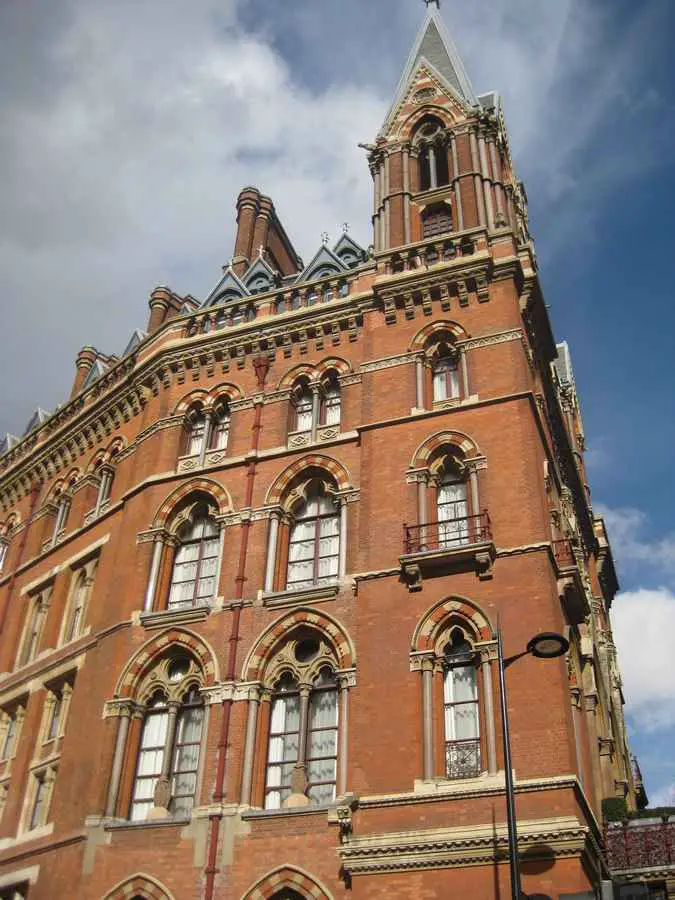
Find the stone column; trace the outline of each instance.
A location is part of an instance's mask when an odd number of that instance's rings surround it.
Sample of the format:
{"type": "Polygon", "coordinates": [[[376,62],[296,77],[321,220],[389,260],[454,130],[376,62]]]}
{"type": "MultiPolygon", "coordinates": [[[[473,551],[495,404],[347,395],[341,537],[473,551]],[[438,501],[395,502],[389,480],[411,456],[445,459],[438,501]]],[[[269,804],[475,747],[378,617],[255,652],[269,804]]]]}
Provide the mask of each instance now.
{"type": "Polygon", "coordinates": [[[436,148],[433,144],[429,144],[427,147],[429,165],[430,181],[430,189],[435,189],[438,185],[437,167],[436,154],[436,148]]]}
{"type": "Polygon", "coordinates": [[[122,768],[125,755],[131,712],[131,707],[125,704],[119,711],[116,739],[109,785],[104,816],[109,817],[115,816],[117,806],[122,768]]]}
{"type": "Polygon", "coordinates": [[[152,611],[154,604],[158,578],[164,544],[160,536],[156,536],[154,541],[152,558],[149,578],[145,596],[144,611],[148,612],[152,611]]]}
{"type": "Polygon", "coordinates": [[[417,483],[418,497],[418,513],[419,521],[418,523],[420,527],[418,533],[419,551],[426,549],[427,531],[427,518],[428,514],[427,507],[427,484],[425,480],[419,480],[417,483]]]}
{"type": "Polygon", "coordinates": [[[480,136],[478,140],[478,145],[483,183],[483,192],[486,208],[487,227],[493,231],[495,224],[492,197],[492,183],[490,177],[484,136],[480,136]]]}
{"type": "Polygon", "coordinates": [[[344,677],[339,679],[339,735],[338,764],[336,793],[339,797],[347,792],[348,769],[348,720],[349,698],[349,679],[344,677]]]}
{"type": "Polygon", "coordinates": [[[345,499],[341,497],[340,504],[340,523],[339,546],[339,568],[338,572],[340,579],[344,578],[346,574],[347,535],[348,514],[347,507],[347,503],[345,499]]]}
{"type": "Polygon", "coordinates": [[[415,360],[416,390],[416,408],[421,410],[425,408],[424,391],[424,357],[420,355],[415,360]]]}
{"type": "Polygon", "coordinates": [[[311,687],[307,684],[300,684],[298,756],[297,761],[294,767],[291,784],[291,793],[286,802],[286,806],[290,808],[309,805],[309,799],[306,794],[307,784],[306,764],[307,742],[307,728],[309,709],[309,699],[311,687]]]}
{"type": "Polygon", "coordinates": [[[422,701],[423,723],[423,780],[431,780],[434,776],[435,770],[433,736],[433,659],[427,658],[422,661],[422,688],[423,692],[422,701]]]}
{"type": "Polygon", "coordinates": [[[466,352],[461,348],[459,355],[460,359],[460,366],[462,381],[463,398],[465,399],[469,397],[469,390],[468,369],[466,352]]]}
{"type": "Polygon", "coordinates": [[[496,738],[494,708],[492,685],[491,669],[489,657],[485,656],[481,661],[480,667],[482,676],[483,686],[484,706],[486,726],[486,736],[488,763],[488,774],[495,774],[497,770],[496,745],[496,738]]]}
{"type": "Polygon", "coordinates": [[[484,200],[482,186],[482,181],[479,169],[479,165],[476,136],[472,131],[469,136],[472,164],[474,187],[476,198],[476,203],[478,211],[479,223],[482,227],[486,224],[484,200]]]}
{"type": "Polygon", "coordinates": [[[469,477],[471,497],[472,511],[473,515],[477,515],[480,513],[477,471],[472,467],[469,473],[469,477]]]}
{"type": "Polygon", "coordinates": [[[404,208],[404,243],[408,244],[411,240],[410,213],[410,154],[409,147],[404,146],[402,150],[403,182],[404,200],[403,198],[404,208]]]}
{"type": "Polygon", "coordinates": [[[110,488],[113,476],[113,470],[105,465],[101,472],[101,480],[99,486],[94,515],[95,518],[99,516],[102,506],[108,498],[110,493],[110,488]]]}
{"type": "Polygon", "coordinates": [[[454,177],[454,188],[457,213],[456,223],[458,231],[462,231],[464,227],[463,211],[462,207],[460,174],[455,135],[451,135],[451,154],[453,163],[454,177]]]}
{"type": "Polygon", "coordinates": [[[319,385],[312,385],[311,389],[312,391],[312,416],[311,439],[312,443],[316,442],[320,408],[320,402],[319,385]]]}
{"type": "Polygon", "coordinates": [[[272,592],[274,589],[274,579],[276,564],[276,553],[278,540],[279,518],[279,513],[275,511],[270,514],[268,537],[264,588],[265,592],[272,592]]]}
{"type": "Polygon", "coordinates": [[[247,718],[244,753],[241,795],[241,804],[250,805],[255,751],[256,734],[260,696],[259,687],[249,688],[247,718]]]}

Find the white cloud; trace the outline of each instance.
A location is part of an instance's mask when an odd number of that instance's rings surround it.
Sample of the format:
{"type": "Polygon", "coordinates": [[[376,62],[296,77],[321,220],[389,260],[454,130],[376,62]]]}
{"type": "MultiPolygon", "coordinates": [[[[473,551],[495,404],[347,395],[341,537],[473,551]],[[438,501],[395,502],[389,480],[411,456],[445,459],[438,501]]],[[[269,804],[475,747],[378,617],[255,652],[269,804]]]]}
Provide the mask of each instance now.
{"type": "Polygon", "coordinates": [[[675,782],[670,782],[658,788],[650,793],[649,798],[649,807],[675,806],[675,782]]]}
{"type": "Polygon", "coordinates": [[[675,633],[675,593],[667,587],[652,590],[643,588],[621,593],[615,598],[611,614],[614,638],[618,652],[627,711],[638,728],[648,732],[675,726],[675,655],[672,651],[672,640],[675,633]]]}
{"type": "Polygon", "coordinates": [[[654,567],[663,575],[675,575],[675,533],[650,540],[643,533],[648,530],[649,522],[647,515],[642,511],[633,507],[613,508],[600,505],[596,509],[605,519],[614,554],[619,568],[632,569],[654,567]]]}

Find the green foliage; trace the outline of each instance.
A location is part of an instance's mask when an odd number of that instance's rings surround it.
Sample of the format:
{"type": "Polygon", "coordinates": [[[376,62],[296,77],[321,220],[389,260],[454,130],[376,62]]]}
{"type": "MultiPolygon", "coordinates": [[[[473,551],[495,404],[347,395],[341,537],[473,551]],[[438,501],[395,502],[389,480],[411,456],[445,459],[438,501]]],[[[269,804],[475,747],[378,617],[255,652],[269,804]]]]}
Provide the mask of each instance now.
{"type": "Polygon", "coordinates": [[[611,822],[621,821],[628,818],[628,812],[625,798],[621,797],[610,797],[602,799],[602,810],[604,821],[611,822]]]}

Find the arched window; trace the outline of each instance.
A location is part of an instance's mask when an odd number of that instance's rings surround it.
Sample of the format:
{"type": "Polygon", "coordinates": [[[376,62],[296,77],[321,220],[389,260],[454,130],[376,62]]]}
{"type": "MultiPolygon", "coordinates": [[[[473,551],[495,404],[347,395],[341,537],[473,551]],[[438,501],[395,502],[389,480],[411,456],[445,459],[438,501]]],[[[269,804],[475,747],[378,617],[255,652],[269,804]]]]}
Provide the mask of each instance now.
{"type": "Polygon", "coordinates": [[[444,650],[444,725],[446,778],[465,778],[479,776],[481,769],[480,723],[477,673],[474,650],[461,628],[453,628],[450,639],[444,650]]]}
{"type": "Polygon", "coordinates": [[[229,404],[226,398],[219,401],[216,405],[213,412],[211,420],[210,445],[209,449],[216,450],[223,450],[227,449],[230,427],[230,413],[229,404]]]}
{"type": "Polygon", "coordinates": [[[203,706],[199,689],[201,685],[200,673],[194,661],[186,655],[168,655],[151,674],[148,680],[153,692],[143,706],[143,717],[136,768],[130,803],[129,818],[133,821],[144,821],[153,809],[181,818],[188,817],[195,803],[203,720],[203,706]]]}
{"type": "Polygon", "coordinates": [[[333,583],[338,579],[340,542],[340,515],[334,498],[326,493],[326,488],[324,483],[316,479],[309,483],[305,499],[299,502],[293,511],[293,520],[290,531],[286,584],[287,590],[298,590],[333,583]]]}
{"type": "MultiPolygon", "coordinates": [[[[427,238],[453,231],[452,216],[450,207],[445,204],[437,206],[433,206],[424,211],[422,215],[423,237],[427,238]]],[[[426,262],[430,263],[428,257],[426,262]]]]}
{"type": "Polygon", "coordinates": [[[318,301],[318,293],[315,288],[311,288],[307,293],[306,298],[306,302],[307,306],[311,306],[315,305],[318,301]]]}
{"type": "Polygon", "coordinates": [[[330,804],[335,798],[338,746],[338,684],[335,672],[335,665],[328,648],[314,632],[299,630],[286,645],[285,656],[287,660],[281,663],[282,670],[275,684],[271,704],[264,797],[265,809],[278,809],[288,805],[290,795],[305,796],[312,805],[330,804]]]}
{"type": "Polygon", "coordinates": [[[201,455],[204,445],[206,429],[206,416],[201,408],[194,408],[188,413],[186,425],[186,440],[185,453],[189,456],[197,456],[201,455]]]}
{"type": "Polygon", "coordinates": [[[326,375],[322,384],[320,415],[320,424],[329,426],[332,425],[339,425],[341,416],[341,401],[340,386],[336,372],[333,370],[326,375]]]}
{"type": "Polygon", "coordinates": [[[458,366],[458,354],[443,340],[437,346],[432,358],[432,369],[433,401],[437,401],[460,398],[460,384],[458,366]]]}
{"type": "Polygon", "coordinates": [[[295,385],[292,392],[292,402],[294,409],[294,417],[293,430],[301,432],[311,431],[313,426],[313,395],[307,379],[302,377],[295,385]]]}
{"type": "Polygon", "coordinates": [[[175,553],[167,608],[171,610],[192,606],[211,600],[215,594],[220,544],[218,527],[205,504],[196,504],[190,512],[187,520],[180,527],[178,531],[179,543],[175,553]]]}
{"type": "Polygon", "coordinates": [[[87,573],[84,569],[77,577],[71,601],[68,617],[64,634],[64,642],[67,643],[80,635],[89,586],[88,585],[87,573]]]}
{"type": "Polygon", "coordinates": [[[444,125],[439,119],[427,115],[417,127],[412,142],[418,147],[419,169],[419,183],[421,191],[432,190],[449,183],[449,172],[447,150],[444,125]]]}
{"type": "Polygon", "coordinates": [[[57,507],[52,538],[52,543],[56,543],[62,535],[65,529],[67,523],[71,505],[71,498],[65,490],[58,493],[56,499],[57,507]]]}

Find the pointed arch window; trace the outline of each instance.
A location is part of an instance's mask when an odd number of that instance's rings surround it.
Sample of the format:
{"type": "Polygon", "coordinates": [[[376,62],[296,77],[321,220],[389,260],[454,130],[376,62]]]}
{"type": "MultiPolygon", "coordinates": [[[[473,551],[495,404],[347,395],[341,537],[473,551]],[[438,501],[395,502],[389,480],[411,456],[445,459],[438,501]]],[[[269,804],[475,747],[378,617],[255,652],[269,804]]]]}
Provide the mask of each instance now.
{"type": "Polygon", "coordinates": [[[287,590],[298,590],[332,583],[338,578],[340,547],[340,514],[334,499],[326,493],[324,484],[315,480],[310,486],[306,498],[295,508],[290,533],[286,584],[287,590]]]}
{"type": "Polygon", "coordinates": [[[44,590],[30,598],[30,603],[19,653],[18,662],[19,667],[25,665],[32,661],[37,655],[47,613],[49,602],[50,587],[44,590]]]}
{"type": "Polygon", "coordinates": [[[188,415],[187,422],[186,455],[191,456],[199,456],[203,451],[206,433],[206,417],[204,413],[201,409],[192,409],[188,415]]]}
{"type": "Polygon", "coordinates": [[[220,546],[218,525],[210,515],[205,505],[199,504],[192,513],[190,519],[181,526],[178,532],[178,545],[174,559],[167,608],[170,610],[193,606],[201,602],[205,602],[213,598],[217,587],[216,583],[220,546]]]}
{"type": "Polygon", "coordinates": [[[320,805],[332,802],[335,798],[337,775],[339,690],[333,664],[329,662],[329,649],[314,635],[301,635],[289,642],[287,654],[292,661],[290,666],[286,665],[273,690],[270,717],[264,797],[265,809],[279,809],[285,806],[291,795],[305,796],[310,804],[320,805]]]}
{"type": "Polygon", "coordinates": [[[308,381],[302,378],[296,385],[293,391],[292,399],[295,415],[294,430],[301,432],[311,431],[313,426],[313,394],[308,381]]]}
{"type": "Polygon", "coordinates": [[[336,371],[331,371],[325,378],[322,384],[320,415],[320,425],[339,425],[341,417],[341,399],[340,386],[336,371]]]}
{"type": "Polygon", "coordinates": [[[229,437],[231,416],[228,400],[223,398],[216,406],[213,412],[210,439],[210,449],[215,450],[223,450],[227,449],[229,437]]]}
{"type": "Polygon", "coordinates": [[[460,628],[454,628],[444,652],[444,725],[446,778],[476,777],[481,771],[480,719],[477,671],[475,663],[475,654],[473,648],[460,628]]]}
{"type": "Polygon", "coordinates": [[[132,821],[144,821],[153,807],[173,816],[183,818],[189,816],[195,802],[202,738],[204,711],[200,690],[200,677],[195,663],[187,657],[176,656],[163,661],[150,677],[160,684],[145,704],[134,781],[132,789],[129,816],[132,821]]]}
{"type": "Polygon", "coordinates": [[[67,643],[71,641],[80,634],[89,587],[88,586],[87,572],[84,570],[78,574],[73,594],[64,635],[64,642],[67,643]]]}
{"type": "Polygon", "coordinates": [[[432,190],[449,183],[449,169],[446,143],[444,137],[444,126],[440,120],[431,116],[424,118],[415,131],[413,142],[418,146],[419,162],[419,183],[421,191],[432,190]]]}

